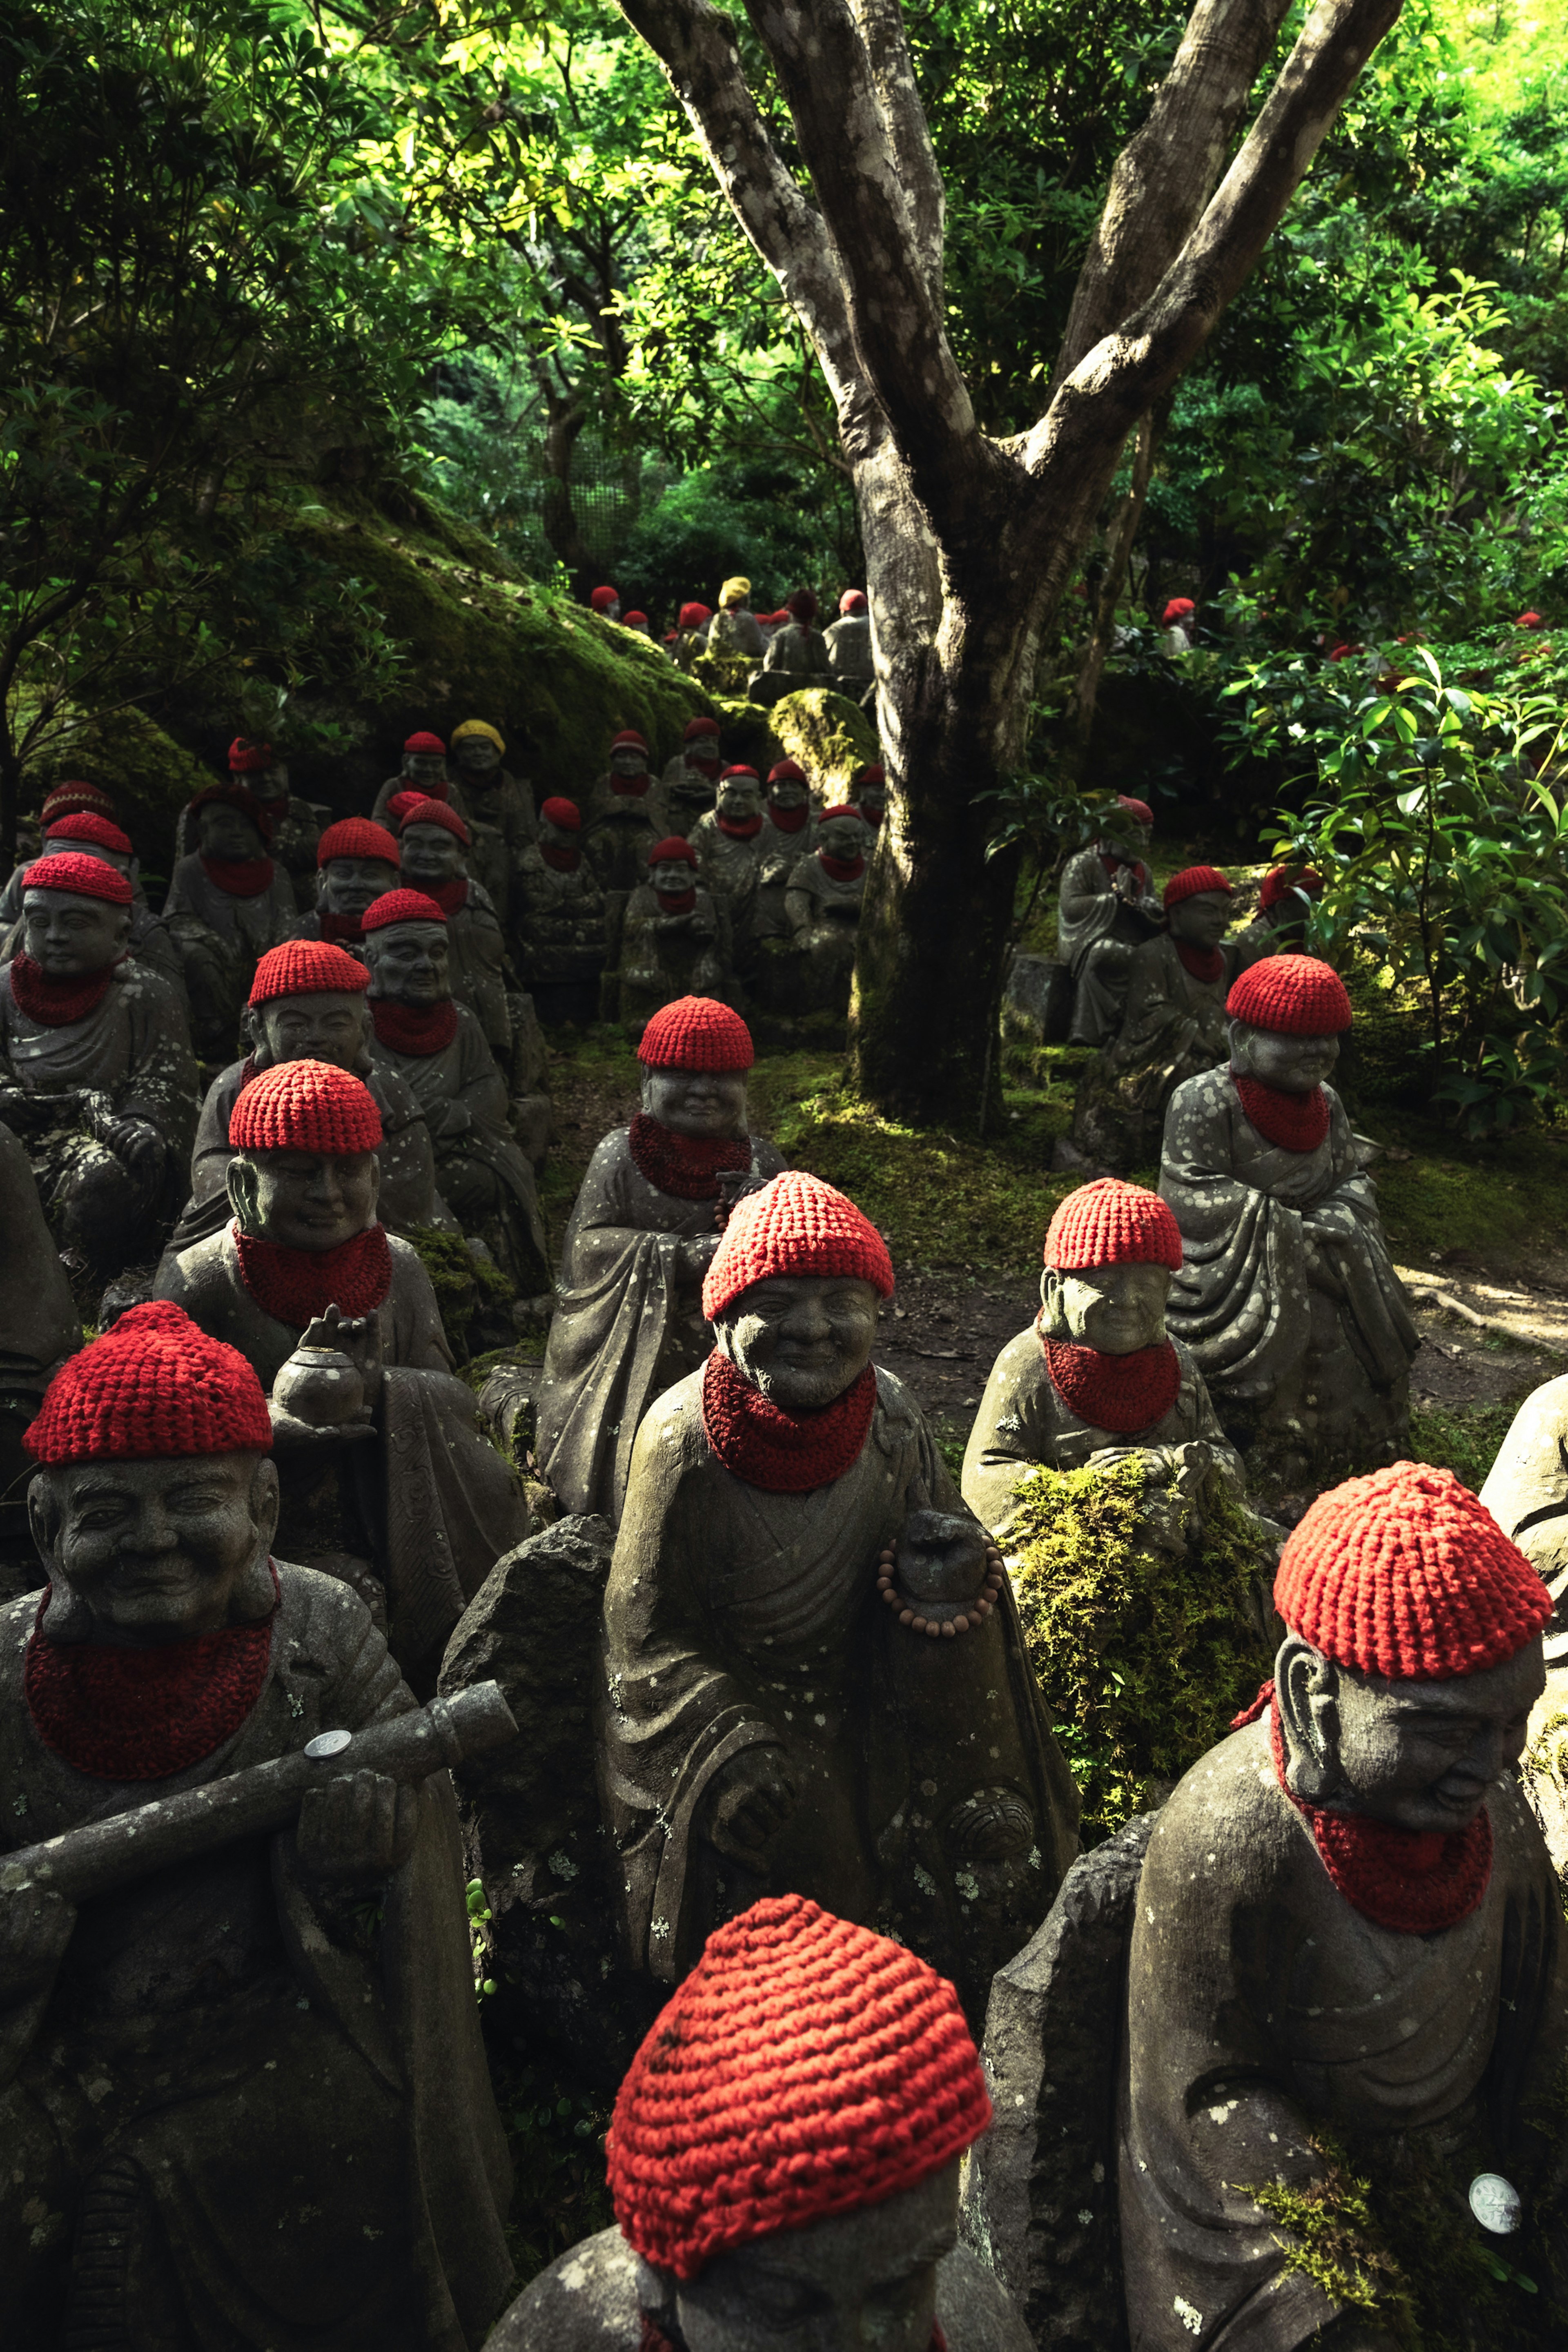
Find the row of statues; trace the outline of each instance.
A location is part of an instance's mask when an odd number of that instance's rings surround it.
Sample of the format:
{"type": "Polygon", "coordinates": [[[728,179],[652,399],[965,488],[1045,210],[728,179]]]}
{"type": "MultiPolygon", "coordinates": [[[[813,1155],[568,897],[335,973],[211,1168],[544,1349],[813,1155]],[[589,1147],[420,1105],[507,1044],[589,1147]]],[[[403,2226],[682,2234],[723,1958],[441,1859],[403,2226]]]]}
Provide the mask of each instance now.
{"type": "Polygon", "coordinates": [[[825,629],[817,625],[819,601],[812,590],[797,587],[777,612],[760,615],[751,610],[752,582],[737,574],[721,584],[716,608],[692,599],[679,604],[677,624],[661,642],[653,636],[647,614],[636,607],[623,611],[619,593],[608,583],[595,589],[588,599],[591,610],[655,643],[678,666],[687,669],[703,654],[735,670],[751,698],[767,705],[804,687],[825,683],[862,702],[875,683],[869,603],[863,590],[849,588],[840,594],[837,616],[825,629]]]}

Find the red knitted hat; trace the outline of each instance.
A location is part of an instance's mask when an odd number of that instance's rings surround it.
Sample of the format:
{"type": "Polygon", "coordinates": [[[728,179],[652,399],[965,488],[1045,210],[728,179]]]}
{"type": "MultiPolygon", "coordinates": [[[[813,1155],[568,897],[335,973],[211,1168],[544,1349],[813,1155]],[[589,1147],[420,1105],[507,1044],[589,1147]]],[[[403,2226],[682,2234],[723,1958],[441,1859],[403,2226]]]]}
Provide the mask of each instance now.
{"type": "Polygon", "coordinates": [[[678,625],[680,631],[695,630],[703,627],[711,617],[711,609],[699,602],[689,602],[680,606],[678,625]]]}
{"type": "Polygon", "coordinates": [[[837,818],[852,818],[862,824],[866,823],[859,808],[851,803],[844,803],[826,809],[820,821],[823,825],[837,818]]]}
{"type": "Polygon", "coordinates": [[[1047,1231],[1043,1263],[1059,1273],[1120,1264],[1155,1264],[1179,1272],[1184,1261],[1183,1239],[1173,1213],[1158,1193],[1111,1177],[1083,1185],[1068,1195],[1057,1208],[1047,1231]]]}
{"type": "Polygon", "coordinates": [[[445,757],[447,747],[442,739],[430,731],[417,731],[405,740],[403,748],[405,755],[445,757]]]}
{"type": "Polygon", "coordinates": [[[754,1062],[754,1049],[750,1031],[741,1016],[717,999],[689,994],[660,1008],[647,1023],[637,1048],[637,1058],[646,1067],[727,1072],[749,1069],[754,1062]]]}
{"type": "Polygon", "coordinates": [[[321,940],[290,940],[265,952],[258,961],[247,1003],[252,1008],[278,999],[316,993],[362,992],[368,987],[369,973],[363,964],[337,944],[321,940]]]}
{"type": "Polygon", "coordinates": [[[102,860],[82,853],[63,853],[38,858],[26,868],[22,877],[24,894],[41,889],[98,899],[123,907],[132,905],[132,888],[130,879],[102,860]]]}
{"type": "Polygon", "coordinates": [[[865,765],[857,771],[851,780],[852,785],[862,786],[871,784],[885,786],[886,780],[884,765],[873,761],[865,765]]]}
{"type": "Polygon", "coordinates": [[[1116,797],[1119,805],[1133,816],[1140,824],[1152,826],[1153,823],[1153,814],[1149,804],[1139,799],[1120,793],[1116,797]]]}
{"type": "Polygon", "coordinates": [[[611,604],[619,602],[618,592],[612,586],[606,584],[596,587],[592,593],[589,601],[592,609],[600,614],[605,612],[611,604]]]}
{"type": "Polygon", "coordinates": [[[1284,1546],[1274,1588],[1275,1606],[1290,1630],[1340,1665],[1393,1679],[1445,1679],[1483,1671],[1514,1655],[1539,1634],[1552,1615],[1552,1598],[1531,1562],[1502,1531],[1484,1505],[1447,1469],[1402,1461],[1331,1488],[1311,1505],[1284,1546]]]}
{"type": "Polygon", "coordinates": [[[270,843],[276,822],[277,809],[258,800],[249,788],[232,776],[226,782],[209,784],[194,796],[187,806],[193,814],[206,806],[223,806],[236,810],[256,827],[264,844],[270,843]]]}
{"type": "Polygon", "coordinates": [[[421,921],[447,925],[447,917],[436,900],[413,888],[400,888],[384,894],[374,901],[360,921],[362,934],[405,922],[421,921]]]}
{"type": "Polygon", "coordinates": [[[1313,869],[1280,866],[1270,870],[1259,887],[1259,908],[1267,912],[1295,890],[1313,898],[1321,897],[1324,887],[1321,877],[1313,869]]]}
{"type": "Polygon", "coordinates": [[[400,835],[415,824],[437,825],[453,834],[466,848],[470,843],[469,832],[462,817],[447,803],[432,799],[417,799],[402,814],[399,826],[400,835]]]}
{"type": "Polygon", "coordinates": [[[1163,625],[1168,626],[1176,621],[1193,614],[1196,609],[1193,600],[1183,597],[1169,599],[1163,614],[1163,625]]]}
{"type": "Polygon", "coordinates": [[[610,748],[612,754],[617,750],[629,748],[637,750],[647,754],[647,745],[643,736],[637,730],[626,729],[613,738],[610,748]]]}
{"type": "Polygon", "coordinates": [[[241,1351],[208,1336],[173,1301],[156,1300],[128,1308],[105,1334],[69,1358],[51,1383],[22,1442],[37,1461],[50,1465],[100,1459],[169,1458],[243,1452],[270,1453],[273,1440],[268,1405],[257,1374],[241,1351]]]}
{"type": "Polygon", "coordinates": [[[775,764],[768,772],[767,782],[770,786],[780,781],[791,781],[807,784],[808,780],[803,769],[792,759],[785,759],[775,764]]]}
{"type": "Polygon", "coordinates": [[[1267,958],[1253,965],[1236,981],[1226,998],[1226,1013],[1255,1027],[1284,1035],[1335,1035],[1350,1028],[1354,1015],[1344,984],[1331,968],[1319,960],[1302,955],[1289,954],[1267,958]]]}
{"type": "Polygon", "coordinates": [[[300,1150],[342,1156],[376,1150],[384,1139],[382,1123],[375,1101],[361,1079],[331,1065],[307,1059],[279,1065],[251,1079],[240,1091],[230,1118],[228,1141],[237,1150],[300,1150]]]}
{"type": "Polygon", "coordinates": [[[323,868],[333,857],[379,860],[398,868],[401,855],[395,836],[384,826],[365,818],[353,817],[336,821],[323,831],[318,844],[318,868],[323,868]]]}
{"type": "Polygon", "coordinates": [[[890,1297],[895,1286],[890,1258],[881,1235],[854,1203],[830,1185],[803,1171],[786,1170],[754,1193],[744,1196],[731,1213],[703,1283],[702,1314],[710,1323],[746,1289],[773,1276],[797,1275],[860,1278],[871,1284],[882,1297],[890,1297]]]}
{"type": "Polygon", "coordinates": [[[807,625],[815,617],[818,609],[818,601],[813,591],[804,588],[794,591],[784,603],[784,608],[800,625],[807,625]]]}
{"type": "Polygon", "coordinates": [[[745,762],[736,762],[726,765],[721,773],[720,781],[724,782],[736,778],[748,778],[760,784],[761,779],[756,768],[745,762]]]}
{"type": "Polygon", "coordinates": [[[46,837],[49,839],[88,842],[122,856],[132,855],[132,844],[129,836],[116,824],[97,812],[82,811],[65,814],[47,825],[46,837]]]}
{"type": "Polygon", "coordinates": [[[1192,896],[1212,892],[1232,893],[1232,885],[1219,870],[1208,866],[1195,866],[1182,871],[1165,884],[1163,894],[1163,904],[1167,909],[1192,896]]]}
{"type": "Polygon", "coordinates": [[[265,772],[275,763],[275,756],[270,746],[237,736],[231,743],[227,756],[227,763],[231,773],[247,773],[265,772]]]}
{"type": "Polygon", "coordinates": [[[718,737],[721,731],[718,720],[705,716],[700,716],[689,721],[683,730],[683,742],[689,742],[707,736],[718,737]]]}
{"type": "Polygon", "coordinates": [[[113,818],[116,806],[110,795],[100,788],[80,781],[70,781],[59,784],[49,793],[42,804],[41,821],[47,832],[50,817],[76,811],[90,811],[113,818]]]}
{"type": "Polygon", "coordinates": [[[622,614],[623,625],[628,627],[639,627],[647,628],[648,625],[648,615],[637,607],[622,614]]]}
{"type": "Polygon", "coordinates": [[[678,835],[671,835],[661,840],[651,848],[648,855],[649,868],[662,862],[684,861],[694,869],[698,864],[696,854],[688,841],[678,835]]]}
{"type": "Polygon", "coordinates": [[[622,2236],[643,2259],[689,2282],[719,2253],[763,2237],[879,2203],[942,2170],[979,2137],[993,2118],[984,2076],[954,1988],[905,1947],[825,1912],[813,1901],[795,1895],[764,1899],[716,1930],[643,2042],[621,2085],[606,2145],[609,2184],[622,2236]]]}
{"type": "Polygon", "coordinates": [[[561,829],[575,833],[581,831],[582,822],[581,813],[574,803],[561,795],[544,800],[539,813],[543,820],[561,829]]]}
{"type": "Polygon", "coordinates": [[[864,593],[858,590],[846,590],[839,599],[839,611],[841,615],[859,615],[868,610],[868,600],[864,593]]]}

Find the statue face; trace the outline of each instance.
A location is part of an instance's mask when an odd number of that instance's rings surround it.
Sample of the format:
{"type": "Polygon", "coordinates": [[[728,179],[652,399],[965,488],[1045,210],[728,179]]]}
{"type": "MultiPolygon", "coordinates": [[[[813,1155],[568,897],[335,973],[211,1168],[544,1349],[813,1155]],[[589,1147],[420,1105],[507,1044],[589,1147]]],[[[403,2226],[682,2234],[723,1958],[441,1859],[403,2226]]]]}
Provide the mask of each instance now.
{"type": "Polygon", "coordinates": [[[664,895],[682,894],[695,885],[695,873],[683,860],[668,859],[651,866],[649,871],[652,886],[658,893],[664,895]]]}
{"type": "Polygon", "coordinates": [[[1390,1681],[1337,1666],[1294,1636],[1282,1646],[1275,1669],[1293,1790],[1305,1800],[1362,1811],[1411,1831],[1453,1832],[1474,1820],[1489,1788],[1511,1769],[1523,1751],[1529,1714],[1546,1686],[1542,1643],[1539,1636],[1512,1658],[1482,1673],[1438,1681],[1390,1681]]]}
{"type": "Polygon", "coordinates": [[[752,777],[724,779],[718,787],[717,806],[720,814],[732,822],[746,822],[761,814],[762,795],[760,782],[752,777]]]}
{"type": "Polygon", "coordinates": [[[451,994],[448,936],[445,926],[428,922],[396,923],[371,935],[366,946],[374,993],[422,1008],[447,1000],[451,994]]]}
{"type": "MultiPolygon", "coordinates": [[[[710,1138],[738,1136],[746,1132],[747,1113],[746,1079],[744,1072],[698,1071],[667,1068],[644,1070],[642,1079],[642,1109],[673,1132],[710,1138]]],[[[679,866],[682,888],[690,880],[690,870],[682,864],[679,866]]]]}
{"type": "Polygon", "coordinates": [[[316,992],[271,1000],[254,1011],[251,1021],[261,1040],[268,1066],[300,1059],[318,1060],[350,1072],[358,1069],[364,1057],[368,1016],[363,991],[316,992]]]}
{"type": "Polygon", "coordinates": [[[426,787],[437,785],[446,780],[446,758],[439,754],[416,753],[404,755],[403,774],[413,783],[426,787]]]}
{"type": "Polygon", "coordinates": [[[130,876],[134,862],[132,856],[98,845],[62,836],[47,836],[44,842],[42,854],[46,856],[63,854],[85,855],[109,866],[121,874],[130,876]]]}
{"type": "Polygon", "coordinates": [[[550,821],[542,819],[539,827],[540,843],[561,847],[574,848],[580,846],[581,834],[561,826],[550,821]]]}
{"type": "Polygon", "coordinates": [[[807,786],[797,779],[784,778],[769,786],[768,800],[771,806],[789,810],[799,808],[806,803],[809,797],[807,786]]]}
{"type": "Polygon", "coordinates": [[[23,927],[26,951],[48,977],[63,979],[100,971],[117,961],[123,952],[130,929],[131,909],[92,898],[48,889],[23,889],[23,927]]]}
{"type": "Polygon", "coordinates": [[[465,853],[460,840],[447,828],[433,824],[417,824],[405,827],[400,837],[403,880],[413,887],[421,880],[438,884],[459,877],[466,870],[465,853]]]}
{"type": "Polygon", "coordinates": [[[858,804],[864,809],[880,814],[885,814],[887,796],[885,786],[873,783],[862,786],[857,796],[858,804]]]}
{"type": "Polygon", "coordinates": [[[689,2352],[752,2352],[762,2344],[777,2352],[927,2352],[935,2321],[937,2265],[956,2242],[959,2167],[956,2160],[931,2178],[872,2206],[762,2238],[713,2258],[697,2280],[675,2287],[675,2315],[689,2352]]]}
{"type": "Polygon", "coordinates": [[[849,862],[865,854],[870,830],[858,818],[835,817],[819,828],[818,845],[837,861],[849,862]]]}
{"type": "Polygon", "coordinates": [[[1146,862],[1152,845],[1152,827],[1133,822],[1129,816],[1125,823],[1118,824],[1114,831],[1104,835],[1099,845],[1102,852],[1113,852],[1133,862],[1146,862]]]}
{"type": "Polygon", "coordinates": [[[223,803],[208,803],[196,813],[200,853],[223,863],[238,863],[258,858],[266,853],[259,828],[240,810],[223,803]]]}
{"type": "Polygon", "coordinates": [[[1041,1292],[1047,1332],[1051,1339],[1071,1341],[1107,1355],[1121,1356],[1157,1344],[1166,1337],[1165,1307],[1172,1279],[1170,1269],[1158,1264],[1124,1264],[1062,1273],[1047,1267],[1042,1276],[1041,1292]]]}
{"type": "Polygon", "coordinates": [[[1290,940],[1297,940],[1304,933],[1310,910],[1310,901],[1297,890],[1289,890],[1267,912],[1265,919],[1275,933],[1290,940]]]}
{"type": "Polygon", "coordinates": [[[1198,948],[1212,949],[1221,942],[1229,925],[1232,901],[1229,892],[1212,891],[1196,893],[1171,908],[1166,918],[1171,937],[1198,948]]]}
{"type": "Polygon", "coordinates": [[[868,1362],[876,1331],[879,1298],[872,1284],[851,1276],[779,1276],[752,1286],[740,1296],[716,1326],[718,1343],[751,1384],[785,1411],[802,1411],[828,1404],[852,1384],[868,1362]]]}
{"type": "Polygon", "coordinates": [[[1228,1024],[1233,1067],[1262,1082],[1289,1093],[1306,1094],[1328,1079],[1337,1062],[1341,1047],[1339,1036],[1292,1036],[1262,1030],[1232,1019],[1228,1024]]]}
{"type": "Polygon", "coordinates": [[[220,1629],[254,1612],[235,1610],[248,1575],[265,1562],[276,1527],[279,1502],[277,1473],[270,1458],[251,1454],[226,1454],[194,1457],[75,1464],[38,1473],[30,1484],[28,1507],[35,1540],[57,1590],[50,1614],[68,1597],[73,1629],[85,1613],[84,1638],[129,1645],[155,1645],[220,1629]]]}
{"type": "Polygon", "coordinates": [[[384,860],[373,858],[333,857],[321,871],[318,889],[318,908],[338,915],[363,916],[376,898],[398,886],[399,869],[384,860]]]}
{"type": "Polygon", "coordinates": [[[237,1153],[228,1165],[228,1193],[243,1231],[285,1247],[323,1253],[342,1245],[376,1222],[380,1169],[375,1152],[332,1155],[293,1150],[237,1153]]]}
{"type": "Polygon", "coordinates": [[[465,777],[485,778],[500,769],[501,754],[494,743],[486,736],[464,737],[457,748],[458,762],[465,777]]]}
{"type": "Polygon", "coordinates": [[[618,747],[612,751],[610,762],[612,772],[623,776],[637,776],[645,772],[647,763],[646,754],[635,747],[618,747]]]}

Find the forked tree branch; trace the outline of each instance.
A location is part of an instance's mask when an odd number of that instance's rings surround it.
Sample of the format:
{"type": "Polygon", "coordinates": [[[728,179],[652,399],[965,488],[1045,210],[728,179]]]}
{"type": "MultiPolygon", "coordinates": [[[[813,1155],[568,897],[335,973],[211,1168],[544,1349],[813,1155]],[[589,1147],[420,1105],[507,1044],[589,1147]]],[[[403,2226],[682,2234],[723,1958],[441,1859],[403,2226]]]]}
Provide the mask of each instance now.
{"type": "Polygon", "coordinates": [[[886,119],[893,156],[910,214],[919,259],[935,313],[942,316],[944,300],[945,195],[924,106],[916,81],[903,19],[901,0],[849,0],[861,34],[872,79],[886,119]]]}

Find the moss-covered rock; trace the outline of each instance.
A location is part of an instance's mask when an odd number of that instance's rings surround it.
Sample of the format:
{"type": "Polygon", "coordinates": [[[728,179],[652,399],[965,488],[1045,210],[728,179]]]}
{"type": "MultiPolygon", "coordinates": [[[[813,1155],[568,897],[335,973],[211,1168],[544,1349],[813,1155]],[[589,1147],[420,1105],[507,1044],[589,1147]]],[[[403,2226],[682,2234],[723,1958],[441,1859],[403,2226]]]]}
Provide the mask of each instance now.
{"type": "Polygon", "coordinates": [[[879,757],[875,730],[858,705],[828,688],[807,688],[784,698],[772,709],[772,728],[784,755],[799,762],[815,788],[826,794],[828,806],[846,799],[852,774],[859,768],[879,757]]]}
{"type": "Polygon", "coordinates": [[[77,778],[90,781],[114,795],[121,819],[140,853],[146,879],[167,876],[172,859],[172,816],[195,793],[216,780],[215,770],[141,710],[132,705],[103,717],[88,717],[28,766],[23,791],[23,809],[35,812],[56,784],[77,778]]]}

